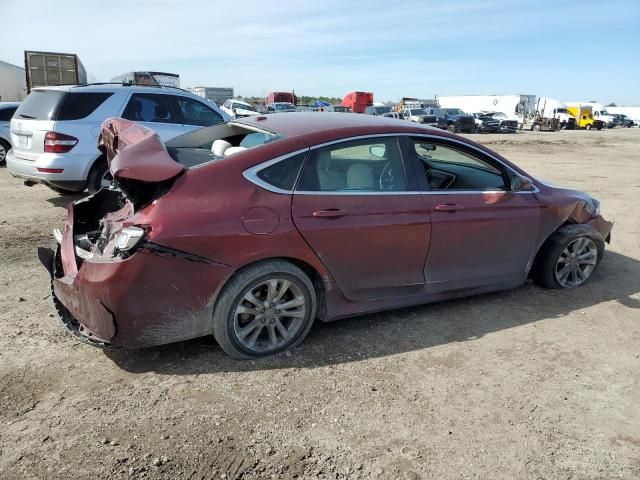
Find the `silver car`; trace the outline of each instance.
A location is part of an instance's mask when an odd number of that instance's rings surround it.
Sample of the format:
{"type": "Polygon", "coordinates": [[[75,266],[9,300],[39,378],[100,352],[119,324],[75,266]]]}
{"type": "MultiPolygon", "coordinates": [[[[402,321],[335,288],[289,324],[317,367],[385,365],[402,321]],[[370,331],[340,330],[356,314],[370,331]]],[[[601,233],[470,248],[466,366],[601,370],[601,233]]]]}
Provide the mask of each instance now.
{"type": "Polygon", "coordinates": [[[0,165],[5,164],[7,153],[11,150],[10,129],[10,121],[19,105],[19,102],[0,102],[0,165]]]}
{"type": "Polygon", "coordinates": [[[7,156],[7,168],[12,175],[24,179],[27,184],[42,183],[57,191],[81,191],[86,188],[92,193],[110,183],[106,159],[97,147],[97,140],[102,122],[111,117],[120,117],[138,122],[156,131],[163,141],[205,126],[209,126],[228,121],[230,117],[214,104],[181,89],[168,87],[132,86],[117,84],[96,84],[76,86],[44,87],[33,89],[16,111],[10,124],[12,149],[7,156]]]}

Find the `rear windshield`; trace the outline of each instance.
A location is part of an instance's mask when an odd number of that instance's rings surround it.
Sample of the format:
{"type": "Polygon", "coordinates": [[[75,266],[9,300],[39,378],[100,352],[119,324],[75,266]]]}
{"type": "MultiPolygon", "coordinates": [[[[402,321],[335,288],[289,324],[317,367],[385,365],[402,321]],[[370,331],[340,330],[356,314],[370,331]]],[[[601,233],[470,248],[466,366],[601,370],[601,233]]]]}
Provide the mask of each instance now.
{"type": "Polygon", "coordinates": [[[68,92],[56,90],[33,90],[20,106],[16,112],[16,117],[19,118],[41,120],[76,120],[85,118],[93,113],[113,93],[101,92],[68,92]]]}
{"type": "Polygon", "coordinates": [[[15,117],[17,118],[43,120],[53,120],[58,111],[61,103],[68,92],[55,90],[33,90],[21,104],[16,112],[15,117]]]}

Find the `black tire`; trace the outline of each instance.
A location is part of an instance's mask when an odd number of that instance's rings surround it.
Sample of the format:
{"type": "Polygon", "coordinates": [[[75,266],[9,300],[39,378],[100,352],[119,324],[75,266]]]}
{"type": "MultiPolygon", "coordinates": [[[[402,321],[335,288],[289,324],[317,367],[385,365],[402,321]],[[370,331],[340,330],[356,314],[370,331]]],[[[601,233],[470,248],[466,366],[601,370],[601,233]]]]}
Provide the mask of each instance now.
{"type": "Polygon", "coordinates": [[[555,273],[556,264],[561,254],[570,243],[582,237],[585,237],[593,241],[597,250],[597,258],[595,266],[587,279],[583,281],[580,285],[586,283],[591,277],[602,259],[604,252],[604,240],[599,232],[589,225],[579,224],[567,225],[560,228],[549,237],[543,245],[537,255],[532,270],[532,277],[536,283],[545,288],[551,289],[570,288],[559,283],[555,273]]]}
{"type": "MultiPolygon", "coordinates": [[[[234,275],[223,289],[217,300],[213,316],[213,335],[223,350],[231,357],[239,360],[257,358],[274,354],[296,347],[304,340],[312,326],[315,316],[317,300],[315,290],[311,281],[301,269],[287,261],[281,260],[270,260],[257,263],[246,268],[234,275]],[[255,286],[272,279],[284,279],[296,286],[304,297],[305,305],[304,316],[297,325],[291,338],[274,348],[261,348],[251,349],[244,345],[237,335],[235,319],[236,312],[246,296],[255,286]]],[[[259,328],[268,336],[268,328],[276,328],[265,324],[265,318],[259,328]]],[[[266,309],[261,317],[266,317],[266,309]]],[[[291,326],[295,320],[291,319],[291,326]]],[[[257,338],[261,338],[261,332],[257,338]]]]}
{"type": "Polygon", "coordinates": [[[455,126],[453,125],[448,125],[447,127],[447,131],[450,133],[455,133],[455,126]]]}
{"type": "Polygon", "coordinates": [[[11,149],[11,145],[3,139],[0,139],[0,166],[2,166],[6,165],[6,157],[8,153],[11,149]]]}
{"type": "Polygon", "coordinates": [[[108,174],[108,167],[107,162],[105,157],[99,157],[94,163],[88,175],[87,180],[87,189],[90,194],[96,193],[98,191],[102,188],[102,181],[105,174],[108,174]]]}
{"type": "Polygon", "coordinates": [[[592,129],[592,125],[591,124],[587,124],[585,128],[586,130],[590,130],[592,129]]]}

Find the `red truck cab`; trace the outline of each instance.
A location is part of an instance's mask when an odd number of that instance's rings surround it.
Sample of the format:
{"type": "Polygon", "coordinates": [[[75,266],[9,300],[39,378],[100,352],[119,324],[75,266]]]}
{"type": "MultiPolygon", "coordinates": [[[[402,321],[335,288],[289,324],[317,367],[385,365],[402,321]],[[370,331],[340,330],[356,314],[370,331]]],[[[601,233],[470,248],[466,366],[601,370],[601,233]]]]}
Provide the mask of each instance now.
{"type": "Polygon", "coordinates": [[[347,94],[344,98],[342,102],[343,106],[351,108],[352,112],[357,113],[364,113],[366,107],[372,105],[373,105],[373,93],[369,92],[360,92],[356,91],[347,94]]]}
{"type": "Polygon", "coordinates": [[[266,104],[277,103],[281,102],[292,103],[293,105],[297,105],[297,98],[294,92],[268,92],[266,104]]]}

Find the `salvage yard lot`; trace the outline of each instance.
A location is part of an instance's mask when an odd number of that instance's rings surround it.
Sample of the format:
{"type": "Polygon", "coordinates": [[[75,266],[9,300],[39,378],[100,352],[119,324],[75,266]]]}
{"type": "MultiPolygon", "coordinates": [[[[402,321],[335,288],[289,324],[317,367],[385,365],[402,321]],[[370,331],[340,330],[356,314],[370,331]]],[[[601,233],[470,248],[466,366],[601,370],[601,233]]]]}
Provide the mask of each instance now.
{"type": "Polygon", "coordinates": [[[210,338],[138,351],[103,351],[80,344],[63,331],[54,315],[47,274],[36,258],[36,246],[52,244],[51,230],[64,224],[66,199],[43,186],[28,188],[0,168],[0,272],[0,478],[400,478],[583,479],[640,478],[640,128],[597,132],[573,131],[472,136],[517,163],[533,176],[588,192],[601,201],[604,218],[615,221],[611,245],[591,282],[575,290],[547,291],[529,283],[516,290],[315,325],[305,343],[289,354],[248,362],[233,361],[210,338]]]}

